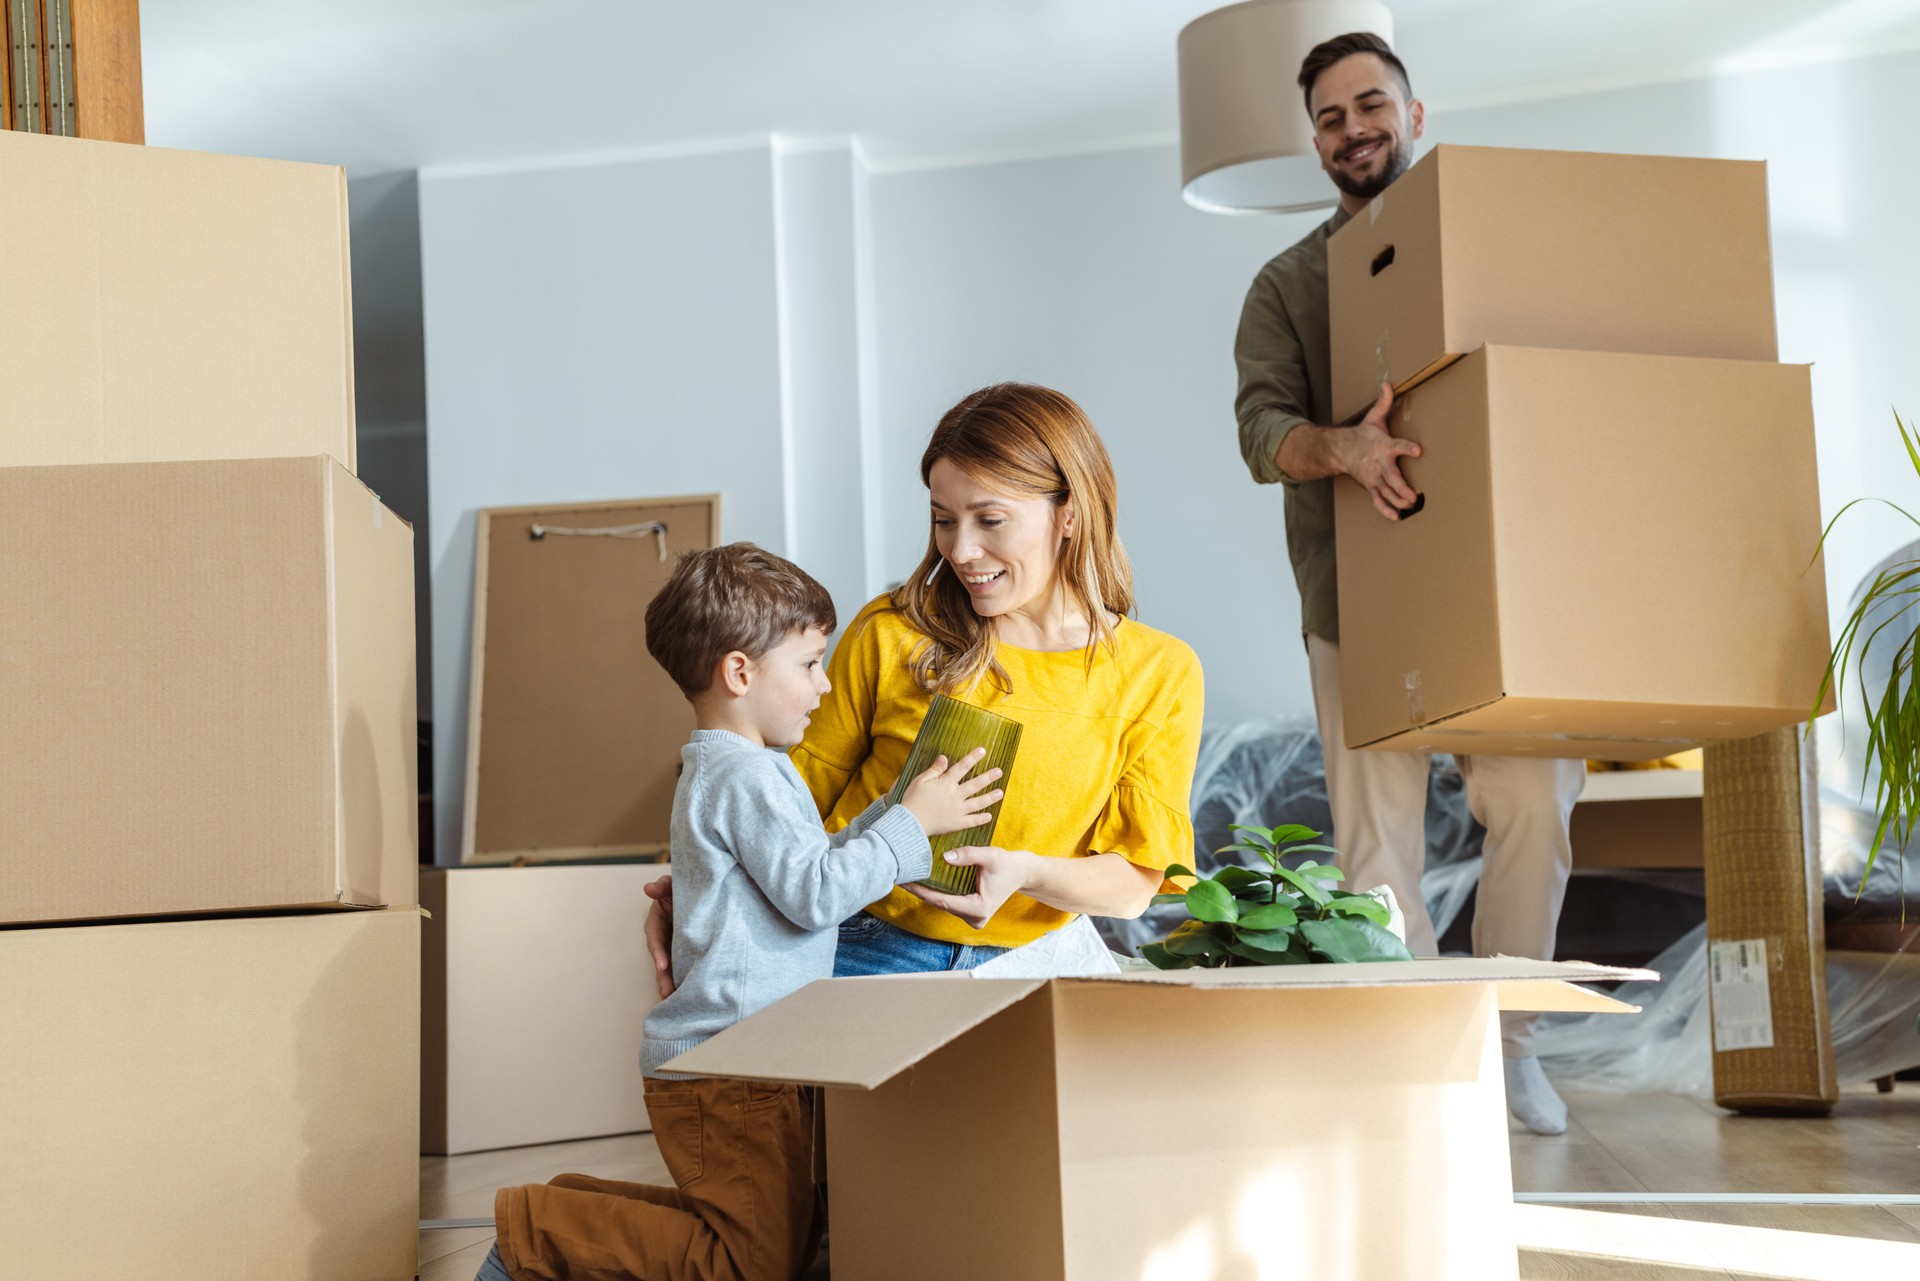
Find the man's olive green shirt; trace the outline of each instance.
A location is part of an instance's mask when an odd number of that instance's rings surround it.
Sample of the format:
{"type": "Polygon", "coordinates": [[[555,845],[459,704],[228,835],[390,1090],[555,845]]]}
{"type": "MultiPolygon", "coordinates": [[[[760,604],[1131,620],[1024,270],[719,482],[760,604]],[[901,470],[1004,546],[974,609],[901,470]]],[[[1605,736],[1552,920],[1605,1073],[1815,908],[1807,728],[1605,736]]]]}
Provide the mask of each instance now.
{"type": "Polygon", "coordinates": [[[1235,406],[1242,454],[1256,482],[1284,484],[1288,550],[1301,599],[1303,632],[1337,643],[1339,638],[1332,477],[1301,483],[1281,471],[1276,460],[1281,441],[1294,427],[1306,424],[1326,426],[1332,424],[1327,240],[1349,217],[1338,209],[1330,220],[1265,265],[1249,288],[1234,346],[1239,379],[1235,406]]]}

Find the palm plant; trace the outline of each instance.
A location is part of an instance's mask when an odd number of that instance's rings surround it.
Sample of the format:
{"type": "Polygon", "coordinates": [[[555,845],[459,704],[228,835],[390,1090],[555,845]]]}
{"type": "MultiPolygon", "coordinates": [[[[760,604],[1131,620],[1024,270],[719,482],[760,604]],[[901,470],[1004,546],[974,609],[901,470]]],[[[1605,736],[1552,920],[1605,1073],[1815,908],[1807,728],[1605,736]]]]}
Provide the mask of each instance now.
{"type": "MultiPolygon", "coordinates": [[[[1908,608],[1920,600],[1920,559],[1899,561],[1880,570],[1862,592],[1838,634],[1808,721],[1807,734],[1830,694],[1843,682],[1850,663],[1858,671],[1861,706],[1867,724],[1867,749],[1862,781],[1862,795],[1872,784],[1878,820],[1861,880],[1862,891],[1878,856],[1890,837],[1897,858],[1911,835],[1920,810],[1920,695],[1912,678],[1920,634],[1920,617],[1908,608]],[[1867,664],[1875,645],[1893,646],[1890,666],[1883,680],[1869,683],[1867,664]]],[[[1859,502],[1879,502],[1919,527],[1920,520],[1890,500],[1862,498],[1847,503],[1825,527],[1815,561],[1838,521],[1859,502]]],[[[1896,411],[1894,417],[1910,464],[1920,476],[1920,430],[1908,429],[1896,411]]]]}

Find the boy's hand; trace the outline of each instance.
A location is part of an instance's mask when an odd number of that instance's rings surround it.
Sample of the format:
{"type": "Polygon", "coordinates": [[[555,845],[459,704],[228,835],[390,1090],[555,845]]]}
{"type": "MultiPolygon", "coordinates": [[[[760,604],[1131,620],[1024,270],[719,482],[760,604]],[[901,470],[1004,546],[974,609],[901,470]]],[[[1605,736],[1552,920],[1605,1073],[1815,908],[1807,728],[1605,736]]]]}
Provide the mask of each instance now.
{"type": "Polygon", "coordinates": [[[945,755],[936,758],[933,765],[910,783],[901,802],[916,818],[929,838],[978,828],[990,818],[989,807],[1003,796],[1003,790],[983,791],[1003,773],[996,767],[970,780],[967,775],[985,756],[985,748],[977,748],[950,765],[945,755]]]}

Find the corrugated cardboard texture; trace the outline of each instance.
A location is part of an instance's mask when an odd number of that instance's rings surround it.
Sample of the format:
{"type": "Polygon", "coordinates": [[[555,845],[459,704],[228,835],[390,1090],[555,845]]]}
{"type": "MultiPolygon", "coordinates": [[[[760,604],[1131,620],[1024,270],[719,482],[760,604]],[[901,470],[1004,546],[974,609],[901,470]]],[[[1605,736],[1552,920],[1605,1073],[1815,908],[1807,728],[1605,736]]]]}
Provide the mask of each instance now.
{"type": "Polygon", "coordinates": [[[1604,1009],[1627,1013],[1634,1008],[1571,984],[1657,978],[1651,972],[1586,964],[1497,957],[1293,966],[1251,966],[1228,969],[1132,970],[1109,977],[1073,979],[985,979],[959,973],[819,980],[668,1062],[667,1069],[678,1072],[873,1090],[959,1036],[1046,987],[1117,986],[1126,989],[1258,989],[1282,992],[1461,986],[1493,986],[1501,1009],[1536,1011],[1604,1009]]]}
{"type": "Polygon", "coordinates": [[[1827,1112],[1837,1103],[1838,1091],[1825,981],[1824,909],[1818,859],[1818,797],[1814,756],[1800,726],[1788,726],[1752,739],[1708,747],[1705,762],[1704,825],[1708,941],[1764,940],[1766,944],[1773,1044],[1771,1048],[1714,1049],[1715,1101],[1728,1108],[1827,1112]]]}
{"type": "MultiPolygon", "coordinates": [[[[1054,1003],[1037,997],[1019,1002],[874,1091],[830,1090],[826,1094],[829,1187],[832,1200],[832,1269],[837,1281],[978,1281],[1056,1281],[1067,1276],[1139,1276],[1139,1272],[1071,1272],[1066,1259],[1083,1225],[1068,1219],[1063,1240],[1061,1108],[1081,1083],[1056,1076],[1054,1003]],[[959,1233],[985,1231],[962,1245],[959,1233]]],[[[1176,1100],[1163,1098],[1159,1106],[1170,1112],[1184,1111],[1176,1100]]],[[[1110,1216],[1122,1212],[1122,1203],[1107,1208],[1110,1216]]],[[[1156,1197],[1165,1189],[1148,1179],[1156,1197]]]]}
{"type": "Polygon", "coordinates": [[[422,1152],[447,1154],[649,1130],[638,1058],[644,1017],[657,1001],[654,973],[640,926],[650,904],[642,887],[671,870],[666,864],[578,864],[514,868],[464,868],[420,873],[422,903],[429,909],[423,954],[422,1152]]]}
{"type": "Polygon", "coordinates": [[[416,1115],[419,917],[411,911],[0,931],[0,1083],[0,1131],[6,1146],[0,1165],[0,1254],[9,1275],[188,1281],[404,1281],[415,1276],[418,1208],[416,1115]]]}
{"type": "Polygon", "coordinates": [[[1385,522],[1351,481],[1336,488],[1345,712],[1349,746],[1642,759],[1705,741],[1749,735],[1805,718],[1829,654],[1823,565],[1812,558],[1821,536],[1808,369],[1764,363],[1494,346],[1471,354],[1412,391],[1395,409],[1396,432],[1421,442],[1427,453],[1404,468],[1426,508],[1401,522],[1385,522]],[[1491,483],[1448,459],[1483,450],[1491,483]],[[1442,516],[1464,505],[1482,519],[1454,526],[1442,516]],[[1485,571],[1489,528],[1494,564],[1490,583],[1485,571]]]}
{"type": "MultiPolygon", "coordinates": [[[[1512,1190],[1498,1051],[1490,1045],[1494,1001],[1484,986],[1194,993],[1088,984],[1055,988],[1066,1271],[1015,1275],[1115,1278],[1159,1275],[1146,1261],[1170,1257],[1217,1262],[1178,1275],[1312,1278],[1316,1281],[1513,1278],[1518,1264],[1509,1222],[1512,1190]]],[[[834,1252],[838,1276],[841,1200],[834,1184],[834,1252]]],[[[1029,1164],[1009,1151],[1011,1167],[1029,1164]]]]}
{"type": "Polygon", "coordinates": [[[1765,167],[1759,162],[1469,147],[1441,145],[1332,237],[1328,248],[1335,420],[1346,421],[1370,407],[1383,380],[1402,390],[1485,343],[1769,361],[1777,359],[1765,167]]]}
{"type": "Polygon", "coordinates": [[[411,530],[388,512],[375,519],[376,499],[330,458],[0,469],[0,539],[9,550],[0,584],[0,705],[9,709],[0,783],[0,922],[412,902],[416,779],[411,530]]]}
{"type": "Polygon", "coordinates": [[[712,546],[719,535],[718,499],[712,496],[480,511],[478,518],[464,861],[621,855],[665,850],[680,752],[695,723],[686,699],[645,650],[644,612],[681,552],[712,546]],[[667,524],[665,560],[655,537],[549,535],[534,540],[532,526],[605,530],[654,520],[667,524]]]}
{"type": "Polygon", "coordinates": [[[0,131],[0,293],[32,319],[8,326],[5,384],[8,429],[0,437],[0,466],[328,455],[353,468],[355,442],[346,182],[342,169],[0,131]]]}

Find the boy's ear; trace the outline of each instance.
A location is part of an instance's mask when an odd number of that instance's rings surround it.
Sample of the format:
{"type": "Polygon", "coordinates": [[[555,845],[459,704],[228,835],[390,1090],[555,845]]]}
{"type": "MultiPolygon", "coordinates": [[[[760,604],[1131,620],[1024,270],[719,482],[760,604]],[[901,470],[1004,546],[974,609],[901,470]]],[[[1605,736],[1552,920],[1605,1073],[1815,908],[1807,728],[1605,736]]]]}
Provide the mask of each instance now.
{"type": "Polygon", "coordinates": [[[742,651],[731,651],[720,659],[716,682],[726,693],[738,697],[747,693],[750,682],[751,661],[742,651]]]}

